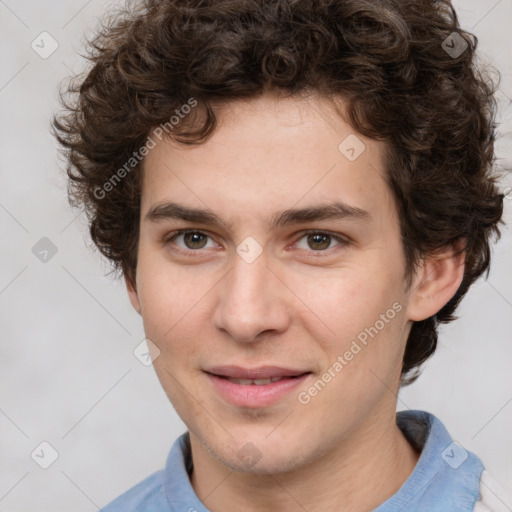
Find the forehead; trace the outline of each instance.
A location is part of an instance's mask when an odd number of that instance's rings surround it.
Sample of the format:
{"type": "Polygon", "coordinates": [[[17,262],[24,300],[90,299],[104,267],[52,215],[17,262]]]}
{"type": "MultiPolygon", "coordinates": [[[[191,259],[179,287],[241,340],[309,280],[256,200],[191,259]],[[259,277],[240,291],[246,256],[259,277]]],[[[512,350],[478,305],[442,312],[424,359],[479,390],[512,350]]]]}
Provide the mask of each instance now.
{"type": "Polygon", "coordinates": [[[263,214],[270,216],[279,210],[296,205],[301,207],[341,201],[349,206],[366,210],[390,207],[390,194],[385,179],[383,156],[385,147],[381,143],[362,136],[343,120],[332,104],[319,98],[280,97],[266,95],[259,98],[229,103],[216,110],[217,126],[211,137],[201,145],[184,145],[169,139],[160,140],[145,158],[142,200],[142,216],[158,202],[181,200],[191,206],[205,206],[214,211],[253,215],[263,214]]]}

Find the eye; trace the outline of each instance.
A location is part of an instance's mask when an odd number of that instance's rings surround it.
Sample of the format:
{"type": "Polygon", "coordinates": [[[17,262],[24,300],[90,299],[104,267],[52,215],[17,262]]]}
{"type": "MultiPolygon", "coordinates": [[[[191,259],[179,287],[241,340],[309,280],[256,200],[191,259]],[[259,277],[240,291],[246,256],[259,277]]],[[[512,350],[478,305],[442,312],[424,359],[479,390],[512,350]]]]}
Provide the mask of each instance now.
{"type": "MultiPolygon", "coordinates": [[[[302,233],[302,237],[293,245],[300,250],[306,251],[310,256],[314,257],[323,256],[323,253],[331,253],[330,249],[342,248],[350,243],[343,237],[328,232],[311,230],[302,233]],[[333,241],[338,243],[333,247],[332,245],[333,241]]],[[[164,239],[164,244],[172,243],[174,251],[189,254],[194,253],[200,253],[202,249],[216,248],[217,246],[210,236],[203,232],[195,230],[182,230],[169,234],[164,239]],[[208,239],[212,241],[208,246],[208,239]]]]}
{"type": "Polygon", "coordinates": [[[311,252],[325,252],[330,248],[332,241],[338,242],[338,246],[346,246],[349,242],[344,238],[327,232],[317,231],[306,231],[296,244],[297,248],[311,252]],[[305,244],[301,247],[299,242],[305,238],[305,244]]]}
{"type": "Polygon", "coordinates": [[[186,251],[196,251],[201,249],[216,247],[213,241],[211,246],[207,247],[207,240],[210,236],[200,231],[192,230],[181,230],[166,237],[164,241],[166,243],[172,242],[181,250],[186,251]],[[175,242],[182,239],[183,246],[175,242]]]}

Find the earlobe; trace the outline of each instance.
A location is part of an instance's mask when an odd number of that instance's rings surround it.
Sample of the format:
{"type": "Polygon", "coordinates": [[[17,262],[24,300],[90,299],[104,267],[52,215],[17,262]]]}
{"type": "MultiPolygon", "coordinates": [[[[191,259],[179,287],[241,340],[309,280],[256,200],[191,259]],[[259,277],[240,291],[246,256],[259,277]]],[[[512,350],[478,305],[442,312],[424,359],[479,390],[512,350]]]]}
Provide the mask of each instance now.
{"type": "Polygon", "coordinates": [[[124,277],[125,283],[130,301],[134,309],[141,315],[141,309],[139,300],[138,296],[137,287],[135,281],[131,278],[125,275],[124,277]]]}
{"type": "Polygon", "coordinates": [[[437,313],[456,293],[464,277],[465,259],[465,252],[463,251],[465,239],[438,251],[432,255],[425,258],[423,264],[418,272],[418,276],[409,293],[409,301],[407,309],[408,318],[413,321],[421,321],[437,313]]]}

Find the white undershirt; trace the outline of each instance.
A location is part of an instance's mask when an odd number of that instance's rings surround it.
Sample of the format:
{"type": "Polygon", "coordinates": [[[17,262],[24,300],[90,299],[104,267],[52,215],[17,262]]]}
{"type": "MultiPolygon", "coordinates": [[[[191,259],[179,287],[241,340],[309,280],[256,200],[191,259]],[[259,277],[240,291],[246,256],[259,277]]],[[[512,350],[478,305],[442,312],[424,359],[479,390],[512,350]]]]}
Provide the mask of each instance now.
{"type": "Polygon", "coordinates": [[[476,501],[473,512],[512,512],[512,498],[507,491],[496,482],[490,475],[487,470],[484,470],[481,475],[480,482],[480,492],[481,500],[476,501]]]}

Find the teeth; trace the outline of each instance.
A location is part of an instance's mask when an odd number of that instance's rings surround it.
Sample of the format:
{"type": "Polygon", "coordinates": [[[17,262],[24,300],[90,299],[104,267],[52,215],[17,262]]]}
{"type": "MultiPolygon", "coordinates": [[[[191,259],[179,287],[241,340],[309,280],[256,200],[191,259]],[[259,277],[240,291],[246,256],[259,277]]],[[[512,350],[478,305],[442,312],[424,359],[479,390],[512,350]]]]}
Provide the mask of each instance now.
{"type": "Polygon", "coordinates": [[[260,379],[246,379],[228,378],[229,381],[240,385],[265,385],[278,381],[282,379],[282,377],[270,377],[272,378],[260,379]]]}

